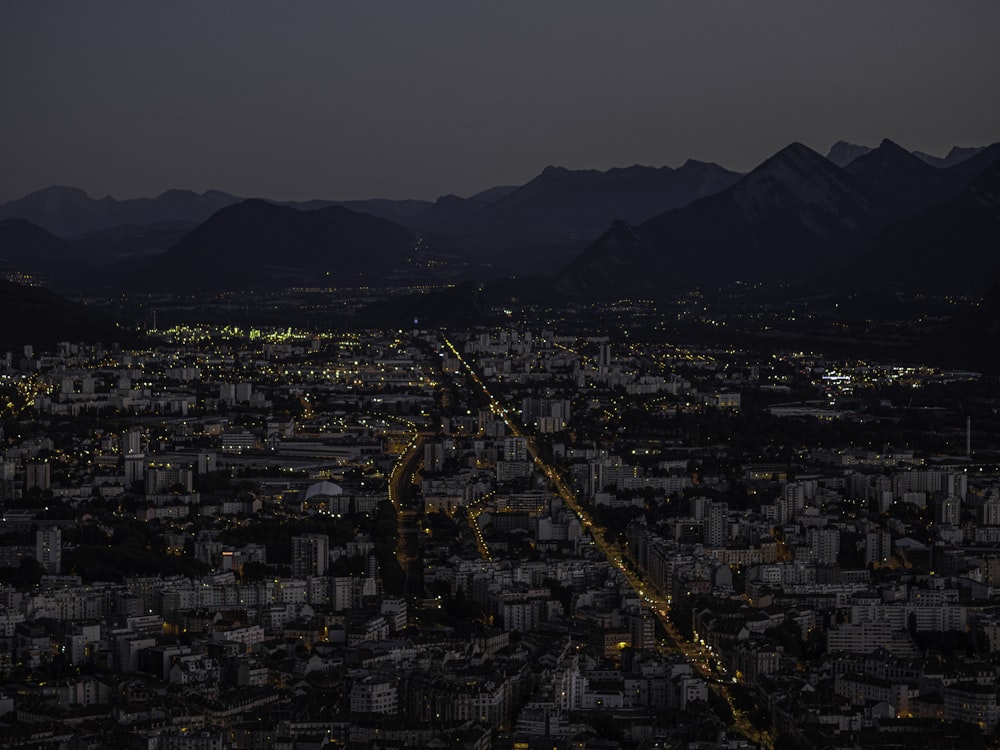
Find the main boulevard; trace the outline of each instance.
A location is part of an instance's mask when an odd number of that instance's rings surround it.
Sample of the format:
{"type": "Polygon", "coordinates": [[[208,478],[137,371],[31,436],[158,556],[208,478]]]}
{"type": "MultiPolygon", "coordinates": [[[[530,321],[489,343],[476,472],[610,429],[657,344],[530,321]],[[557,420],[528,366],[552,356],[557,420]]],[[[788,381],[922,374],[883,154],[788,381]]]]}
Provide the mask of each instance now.
{"type": "Polygon", "coordinates": [[[620,545],[607,539],[606,529],[595,524],[590,514],[578,501],[574,492],[566,483],[559,472],[540,455],[534,436],[526,433],[513,418],[510,410],[497,400],[475,370],[451,341],[445,337],[445,344],[462,365],[469,379],[481,390],[488,400],[492,412],[503,420],[512,435],[527,438],[527,451],[538,469],[548,478],[550,485],[562,500],[580,519],[583,529],[588,532],[594,544],[651,611],[661,625],[666,637],[660,641],[659,647],[662,652],[672,651],[683,655],[696,673],[706,680],[711,690],[728,704],[734,720],[733,727],[749,738],[767,748],[773,748],[773,736],[754,728],[743,711],[737,708],[728,685],[710,665],[716,657],[702,644],[685,641],[676,630],[669,618],[670,598],[643,580],[634,569],[626,565],[620,545]]]}

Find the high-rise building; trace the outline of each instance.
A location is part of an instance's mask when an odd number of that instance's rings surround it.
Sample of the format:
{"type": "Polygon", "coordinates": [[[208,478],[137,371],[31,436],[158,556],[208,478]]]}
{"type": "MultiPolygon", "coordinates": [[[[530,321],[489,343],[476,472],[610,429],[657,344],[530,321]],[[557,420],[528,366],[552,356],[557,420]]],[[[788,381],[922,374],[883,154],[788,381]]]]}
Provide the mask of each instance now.
{"type": "Polygon", "coordinates": [[[865,565],[873,565],[877,567],[884,565],[888,560],[892,552],[891,545],[891,536],[889,532],[879,529],[874,529],[866,533],[865,560],[865,565]]]}
{"type": "Polygon", "coordinates": [[[813,558],[818,562],[826,564],[836,564],[840,549],[840,531],[835,528],[813,528],[809,530],[808,539],[813,558]]]}
{"type": "Polygon", "coordinates": [[[36,530],[36,540],[35,559],[48,573],[57,575],[61,573],[61,529],[54,527],[36,530]]]}
{"type": "MultiPolygon", "coordinates": [[[[15,489],[16,463],[13,461],[8,461],[0,460],[0,502],[14,497],[15,489]]],[[[3,431],[0,427],[0,440],[2,440],[3,431]]]]}
{"type": "Polygon", "coordinates": [[[313,576],[324,575],[327,569],[329,554],[329,537],[324,534],[306,534],[292,537],[292,576],[298,578],[313,576]]]}
{"type": "Polygon", "coordinates": [[[996,526],[1000,525],[1000,501],[995,499],[991,499],[980,506],[980,520],[982,525],[987,526],[996,526]]]}
{"type": "Polygon", "coordinates": [[[127,454],[124,459],[125,481],[127,487],[131,487],[136,481],[142,481],[145,477],[145,458],[143,454],[127,454]]]}
{"type": "Polygon", "coordinates": [[[50,464],[46,461],[30,461],[25,468],[25,489],[26,491],[36,487],[41,490],[45,490],[51,488],[51,469],[50,464]]]}
{"type": "Polygon", "coordinates": [[[944,525],[959,525],[961,517],[961,501],[956,496],[948,496],[938,500],[935,506],[935,515],[937,523],[944,525]]]}
{"type": "Polygon", "coordinates": [[[710,502],[706,507],[703,527],[705,544],[712,547],[719,547],[724,545],[728,540],[728,504],[724,502],[710,502]]]}
{"type": "Polygon", "coordinates": [[[526,461],[528,457],[527,448],[527,439],[519,436],[511,436],[504,439],[504,460],[509,461],[526,461]]]}
{"type": "Polygon", "coordinates": [[[127,456],[130,455],[142,454],[142,434],[140,430],[136,429],[131,429],[123,434],[122,439],[122,453],[127,456]]]}
{"type": "Polygon", "coordinates": [[[609,367],[611,363],[611,347],[609,343],[602,343],[599,348],[598,363],[599,367],[609,367]]]}
{"type": "Polygon", "coordinates": [[[173,464],[169,463],[163,464],[152,463],[146,467],[145,476],[145,490],[147,494],[151,494],[170,491],[178,489],[189,494],[193,489],[193,470],[190,465],[173,464]]]}
{"type": "Polygon", "coordinates": [[[235,399],[237,403],[249,402],[251,399],[253,390],[252,383],[246,382],[241,382],[236,384],[235,389],[235,399]]]}

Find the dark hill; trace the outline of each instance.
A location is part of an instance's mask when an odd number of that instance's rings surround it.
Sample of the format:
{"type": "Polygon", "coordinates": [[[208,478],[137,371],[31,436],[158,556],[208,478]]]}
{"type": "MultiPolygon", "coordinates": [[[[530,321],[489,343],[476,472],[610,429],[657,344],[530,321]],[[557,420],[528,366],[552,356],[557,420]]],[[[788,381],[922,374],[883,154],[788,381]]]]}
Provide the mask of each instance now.
{"type": "Polygon", "coordinates": [[[405,200],[375,199],[340,201],[320,199],[299,202],[291,201],[270,201],[279,205],[284,205],[301,211],[312,210],[334,206],[341,206],[357,213],[365,213],[406,226],[410,224],[412,220],[433,205],[430,201],[418,200],[405,200]]]}
{"type": "Polygon", "coordinates": [[[70,245],[60,238],[28,221],[20,219],[8,219],[0,221],[0,264],[29,262],[42,263],[50,263],[70,259],[70,245]]]}
{"type": "Polygon", "coordinates": [[[77,280],[89,273],[85,263],[78,262],[74,247],[69,243],[30,222],[20,219],[8,219],[0,221],[0,276],[29,279],[62,288],[70,280],[77,280]]]}
{"type": "Polygon", "coordinates": [[[807,147],[796,143],[783,149],[725,191],[658,216],[634,228],[619,222],[556,277],[556,288],[567,294],[604,294],[657,293],[667,289],[697,284],[809,277],[837,266],[887,222],[884,210],[863,191],[847,173],[807,147]]]}
{"type": "Polygon", "coordinates": [[[962,193],[889,228],[874,243],[870,251],[852,268],[848,278],[841,278],[841,284],[876,286],[893,285],[910,291],[983,294],[1000,274],[1000,161],[996,161],[962,193]]]}
{"type": "Polygon", "coordinates": [[[138,337],[134,332],[122,328],[110,318],[41,288],[26,286],[0,280],[0,319],[5,323],[0,328],[0,352],[30,344],[37,347],[48,346],[60,341],[95,343],[134,343],[138,337]]]}
{"type": "Polygon", "coordinates": [[[391,222],[336,206],[310,211],[301,211],[259,200],[248,200],[220,211],[188,234],[167,252],[154,258],[129,277],[128,287],[141,290],[181,291],[266,289],[300,285],[319,286],[392,283],[397,274],[405,272],[418,240],[412,231],[391,222]]]}

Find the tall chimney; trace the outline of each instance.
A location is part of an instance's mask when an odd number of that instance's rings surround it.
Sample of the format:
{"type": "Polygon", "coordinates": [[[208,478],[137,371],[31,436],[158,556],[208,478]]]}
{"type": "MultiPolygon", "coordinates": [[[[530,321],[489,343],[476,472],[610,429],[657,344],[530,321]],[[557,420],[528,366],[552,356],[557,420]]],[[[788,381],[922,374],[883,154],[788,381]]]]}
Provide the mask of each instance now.
{"type": "Polygon", "coordinates": [[[966,457],[971,459],[971,416],[967,416],[966,433],[966,457]]]}

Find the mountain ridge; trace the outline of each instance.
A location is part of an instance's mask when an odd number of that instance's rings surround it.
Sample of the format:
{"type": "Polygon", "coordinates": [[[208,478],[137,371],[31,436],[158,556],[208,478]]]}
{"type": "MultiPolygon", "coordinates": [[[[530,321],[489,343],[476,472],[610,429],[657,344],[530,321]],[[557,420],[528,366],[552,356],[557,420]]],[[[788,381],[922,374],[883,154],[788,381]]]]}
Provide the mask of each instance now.
{"type": "Polygon", "coordinates": [[[249,199],[221,210],[187,234],[166,252],[151,259],[132,272],[127,281],[128,287],[143,290],[217,290],[265,289],[283,285],[319,284],[327,286],[358,282],[370,283],[385,282],[393,271],[405,268],[418,238],[411,230],[386,220],[355,212],[340,205],[304,211],[258,199],[249,199]]]}
{"type": "Polygon", "coordinates": [[[872,236],[885,220],[884,211],[869,198],[848,173],[803,144],[795,142],[776,152],[728,189],[650,219],[625,234],[620,226],[614,226],[555,277],[555,287],[565,294],[597,293],[602,288],[613,294],[656,291],[667,278],[673,286],[715,281],[793,278],[810,273],[817,263],[827,266],[840,261],[841,254],[861,238],[872,236]],[[703,262],[707,257],[714,260],[710,267],[703,262]],[[804,247],[810,248],[809,254],[799,251],[804,247]]]}

